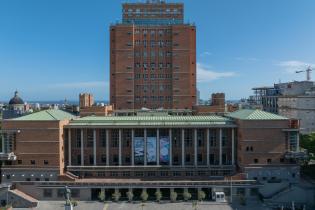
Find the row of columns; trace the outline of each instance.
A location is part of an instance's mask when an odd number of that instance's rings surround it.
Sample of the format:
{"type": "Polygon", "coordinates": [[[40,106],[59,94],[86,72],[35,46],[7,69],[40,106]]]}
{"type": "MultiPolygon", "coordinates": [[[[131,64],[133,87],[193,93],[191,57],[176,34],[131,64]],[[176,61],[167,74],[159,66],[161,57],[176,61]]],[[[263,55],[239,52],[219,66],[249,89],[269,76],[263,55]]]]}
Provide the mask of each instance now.
{"type": "MultiPolygon", "coordinates": [[[[193,139],[194,149],[194,165],[197,166],[198,162],[197,156],[198,152],[197,133],[197,129],[194,129],[193,139]]],[[[181,151],[182,161],[181,165],[185,167],[185,132],[183,128],[181,131],[182,135],[181,136],[181,151]]],[[[210,152],[210,139],[209,141],[210,133],[208,128],[206,134],[207,141],[206,142],[206,164],[210,166],[210,160],[209,156],[210,152]]],[[[96,129],[93,130],[93,163],[95,167],[97,164],[96,151],[96,129]]],[[[118,159],[119,165],[122,165],[122,129],[119,129],[119,152],[118,159]]],[[[83,129],[81,129],[80,137],[81,143],[81,166],[84,166],[84,143],[83,139],[84,139],[83,129]]],[[[134,152],[134,133],[135,135],[134,129],[132,129],[131,146],[131,165],[133,166],[135,165],[134,152]]],[[[144,129],[144,165],[147,166],[147,129],[144,129]]],[[[222,130],[220,127],[219,132],[219,165],[222,165],[222,130]]],[[[235,162],[235,149],[234,128],[232,128],[231,142],[232,150],[232,166],[235,162]]],[[[106,165],[109,166],[109,133],[107,128],[106,131],[106,165]]],[[[68,131],[68,158],[69,166],[71,166],[71,128],[68,131]]],[[[172,166],[172,129],[169,129],[170,148],[169,155],[169,165],[172,166]]],[[[157,127],[157,165],[160,165],[160,148],[159,139],[160,135],[157,127]]]]}

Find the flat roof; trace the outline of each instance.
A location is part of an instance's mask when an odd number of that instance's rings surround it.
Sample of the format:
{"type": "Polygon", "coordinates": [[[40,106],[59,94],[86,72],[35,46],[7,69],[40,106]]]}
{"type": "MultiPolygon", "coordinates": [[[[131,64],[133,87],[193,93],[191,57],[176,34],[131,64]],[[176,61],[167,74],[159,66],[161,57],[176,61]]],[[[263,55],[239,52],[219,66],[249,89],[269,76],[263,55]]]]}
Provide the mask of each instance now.
{"type": "Polygon", "coordinates": [[[233,120],[225,117],[215,115],[207,116],[176,116],[168,115],[166,116],[107,116],[103,117],[97,116],[91,116],[75,119],[71,121],[67,127],[86,126],[197,126],[226,125],[234,125],[233,120]]]}

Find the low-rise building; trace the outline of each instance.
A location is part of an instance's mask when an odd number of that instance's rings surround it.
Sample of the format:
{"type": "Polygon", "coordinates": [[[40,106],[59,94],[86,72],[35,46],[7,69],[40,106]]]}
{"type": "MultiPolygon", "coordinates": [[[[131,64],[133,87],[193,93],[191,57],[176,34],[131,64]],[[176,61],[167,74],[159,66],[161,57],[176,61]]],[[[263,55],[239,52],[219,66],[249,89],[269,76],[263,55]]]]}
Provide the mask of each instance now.
{"type": "Polygon", "coordinates": [[[2,168],[2,182],[9,182],[17,180],[31,181],[43,181],[58,180],[58,177],[64,173],[64,126],[68,124],[70,119],[74,119],[76,117],[64,111],[51,109],[52,110],[46,110],[13,119],[7,119],[2,122],[1,139],[2,139],[1,158],[4,162],[4,166],[2,168]]]}
{"type": "Polygon", "coordinates": [[[202,189],[210,200],[212,192],[225,192],[229,197],[231,183],[236,188],[234,194],[242,192],[248,197],[251,189],[260,187],[259,180],[270,179],[285,179],[295,183],[299,178],[299,168],[296,162],[286,160],[286,153],[295,152],[299,146],[298,135],[298,127],[292,128],[291,120],[287,118],[257,110],[243,110],[224,116],[211,115],[205,116],[178,116],[165,113],[131,116],[90,116],[78,118],[59,110],[46,110],[19,118],[3,121],[3,129],[2,134],[4,145],[10,145],[9,149],[2,152],[15,157],[8,161],[8,155],[2,157],[7,159],[2,169],[2,183],[13,183],[16,188],[38,199],[63,199],[61,191],[66,184],[73,190],[74,197],[83,200],[97,199],[99,192],[104,191],[107,196],[111,196],[114,192],[118,191],[125,196],[127,191],[132,190],[138,197],[145,188],[152,197],[157,189],[161,189],[164,196],[169,197],[171,192],[178,192],[182,197],[183,189],[189,190],[195,197],[202,189]],[[272,174],[264,174],[272,168],[272,174]]]}

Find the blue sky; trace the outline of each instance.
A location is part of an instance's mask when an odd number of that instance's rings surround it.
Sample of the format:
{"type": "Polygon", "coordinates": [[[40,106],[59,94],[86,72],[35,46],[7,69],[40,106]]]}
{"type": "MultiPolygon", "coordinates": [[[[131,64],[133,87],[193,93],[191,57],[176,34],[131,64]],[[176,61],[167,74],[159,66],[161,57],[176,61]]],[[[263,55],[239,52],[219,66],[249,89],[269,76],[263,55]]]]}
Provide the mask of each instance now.
{"type": "MultiPolygon", "coordinates": [[[[40,100],[77,100],[79,92],[92,92],[97,100],[108,100],[109,52],[109,25],[121,19],[121,3],[124,1],[115,0],[0,0],[0,100],[8,101],[17,88],[25,101],[40,100]]],[[[305,80],[305,74],[294,74],[295,70],[303,69],[308,65],[315,65],[315,0],[177,0],[185,3],[185,20],[197,24],[197,39],[198,87],[201,92],[201,97],[206,99],[214,92],[225,92],[228,99],[237,99],[246,97],[252,93],[251,88],[255,86],[268,85],[280,81],[305,80]]]]}

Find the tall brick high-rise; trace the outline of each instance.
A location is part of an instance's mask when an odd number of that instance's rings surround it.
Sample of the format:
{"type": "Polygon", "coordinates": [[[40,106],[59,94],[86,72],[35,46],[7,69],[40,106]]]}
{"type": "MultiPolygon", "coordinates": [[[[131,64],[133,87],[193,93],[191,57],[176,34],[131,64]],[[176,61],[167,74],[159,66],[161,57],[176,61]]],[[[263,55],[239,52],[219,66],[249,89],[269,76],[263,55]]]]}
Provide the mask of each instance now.
{"type": "Polygon", "coordinates": [[[184,5],[181,3],[169,3],[159,0],[151,0],[144,3],[127,3],[123,4],[122,22],[111,26],[110,31],[110,102],[115,105],[115,109],[140,109],[144,107],[148,108],[183,109],[191,109],[196,103],[196,29],[194,25],[184,23],[184,5]]]}

